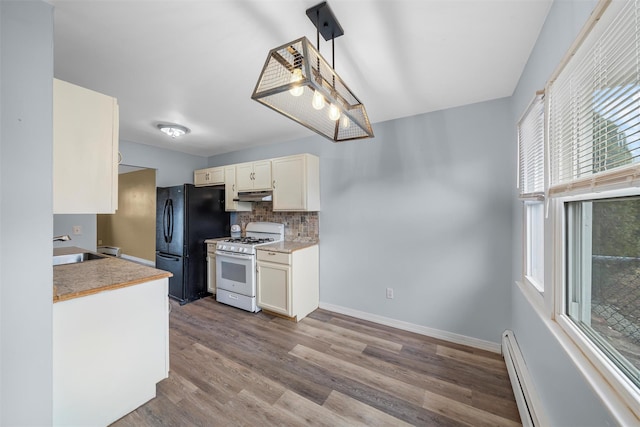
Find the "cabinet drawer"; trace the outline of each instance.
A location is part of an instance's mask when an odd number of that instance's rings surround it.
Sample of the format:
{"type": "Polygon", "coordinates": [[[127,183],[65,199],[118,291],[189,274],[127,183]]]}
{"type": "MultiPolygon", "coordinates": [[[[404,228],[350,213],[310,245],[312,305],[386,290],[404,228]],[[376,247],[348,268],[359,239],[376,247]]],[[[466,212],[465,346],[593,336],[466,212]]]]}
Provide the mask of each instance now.
{"type": "Polygon", "coordinates": [[[290,254],[272,251],[266,250],[257,250],[257,260],[270,262],[282,264],[290,264],[290,254]]]}

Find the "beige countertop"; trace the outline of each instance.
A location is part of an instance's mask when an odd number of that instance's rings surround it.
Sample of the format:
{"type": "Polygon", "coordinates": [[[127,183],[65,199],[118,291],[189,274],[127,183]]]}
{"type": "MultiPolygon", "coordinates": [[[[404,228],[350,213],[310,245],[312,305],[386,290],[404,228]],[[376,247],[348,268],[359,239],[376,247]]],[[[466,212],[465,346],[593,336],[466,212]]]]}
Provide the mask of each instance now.
{"type": "Polygon", "coordinates": [[[290,253],[312,246],[319,244],[317,241],[282,241],[264,245],[259,246],[255,249],[269,251],[286,253],[290,253]]]}
{"type": "MultiPolygon", "coordinates": [[[[117,289],[172,276],[170,272],[160,270],[155,268],[113,257],[107,257],[103,259],[93,260],[72,264],[53,266],[53,303],[98,293],[103,291],[117,289]]],[[[61,255],[82,252],[92,252],[76,247],[54,248],[53,255],[61,255]]]]}

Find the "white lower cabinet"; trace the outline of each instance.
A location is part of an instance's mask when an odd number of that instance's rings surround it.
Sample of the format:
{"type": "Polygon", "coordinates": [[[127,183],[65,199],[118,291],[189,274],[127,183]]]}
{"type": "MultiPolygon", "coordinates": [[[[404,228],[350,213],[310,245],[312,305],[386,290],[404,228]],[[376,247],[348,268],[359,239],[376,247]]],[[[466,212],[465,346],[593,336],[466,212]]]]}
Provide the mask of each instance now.
{"type": "Polygon", "coordinates": [[[265,310],[292,318],[299,321],[317,308],[319,303],[319,254],[318,245],[314,245],[288,253],[279,252],[266,249],[257,249],[257,305],[265,310]]]}
{"type": "Polygon", "coordinates": [[[215,253],[216,249],[216,243],[208,243],[207,246],[207,290],[209,293],[216,294],[216,257],[215,253]]]}
{"type": "Polygon", "coordinates": [[[264,309],[279,313],[289,317],[293,316],[292,310],[291,291],[291,266],[288,264],[277,264],[269,262],[258,262],[259,285],[258,292],[258,306],[264,309]]]}
{"type": "Polygon", "coordinates": [[[156,384],[169,376],[169,322],[168,279],[164,278],[135,285],[53,303],[53,426],[107,426],[156,396],[156,384]]]}

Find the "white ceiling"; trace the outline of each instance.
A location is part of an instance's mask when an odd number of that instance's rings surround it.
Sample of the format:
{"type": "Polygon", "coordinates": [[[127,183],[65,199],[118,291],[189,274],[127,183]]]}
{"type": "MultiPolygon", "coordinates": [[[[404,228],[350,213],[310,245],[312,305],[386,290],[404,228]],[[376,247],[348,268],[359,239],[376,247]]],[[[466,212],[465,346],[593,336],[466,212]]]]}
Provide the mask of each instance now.
{"type": "MultiPolygon", "coordinates": [[[[198,1],[49,0],[55,7],[55,77],[116,97],[120,107],[120,139],[206,156],[313,135],[314,133],[254,101],[250,97],[270,49],[303,36],[315,43],[315,27],[305,14],[306,9],[321,2],[317,0],[220,0],[198,1]],[[156,130],[157,122],[172,122],[188,126],[193,132],[175,141],[156,130]]],[[[509,96],[514,90],[553,0],[330,0],[329,4],[346,33],[335,40],[335,70],[364,104],[372,123],[509,96]]],[[[320,51],[331,62],[331,44],[321,39],[320,51]]]]}

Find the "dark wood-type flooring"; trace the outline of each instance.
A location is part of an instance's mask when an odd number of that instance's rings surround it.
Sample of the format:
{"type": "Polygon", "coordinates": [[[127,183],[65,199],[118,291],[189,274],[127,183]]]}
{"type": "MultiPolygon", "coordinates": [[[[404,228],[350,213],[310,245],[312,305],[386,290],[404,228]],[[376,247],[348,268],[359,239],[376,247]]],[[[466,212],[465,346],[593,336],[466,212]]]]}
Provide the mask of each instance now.
{"type": "Polygon", "coordinates": [[[431,338],[319,309],[298,323],[261,313],[253,314],[218,303],[211,296],[183,306],[173,304],[170,316],[170,376],[157,385],[157,397],[113,424],[118,427],[131,426],[397,426],[409,425],[424,426],[510,426],[521,425],[505,365],[500,355],[431,338]]]}

